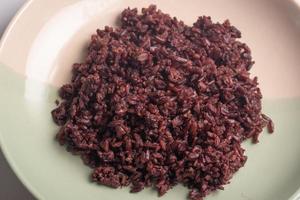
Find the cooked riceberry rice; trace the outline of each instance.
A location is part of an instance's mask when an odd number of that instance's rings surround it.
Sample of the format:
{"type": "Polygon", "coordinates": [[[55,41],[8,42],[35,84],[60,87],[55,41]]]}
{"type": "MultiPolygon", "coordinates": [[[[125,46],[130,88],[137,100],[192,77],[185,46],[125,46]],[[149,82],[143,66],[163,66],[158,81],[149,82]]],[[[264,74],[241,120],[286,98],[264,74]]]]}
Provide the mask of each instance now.
{"type": "Polygon", "coordinates": [[[269,132],[273,132],[274,126],[271,119],[261,113],[261,103],[262,95],[258,86],[257,77],[251,78],[249,71],[254,63],[248,46],[238,40],[242,34],[227,20],[223,23],[213,23],[210,17],[202,16],[191,26],[187,26],[181,21],[161,12],[153,4],[139,14],[137,9],[125,9],[121,15],[121,27],[113,28],[107,26],[104,30],[97,30],[96,34],[92,35],[87,57],[83,63],[73,65],[72,82],[61,87],[59,91],[62,102],[52,112],[53,120],[61,127],[57,137],[60,144],[65,145],[70,152],[81,155],[84,162],[93,169],[92,180],[100,184],[115,188],[131,185],[131,192],[138,192],[147,187],[155,187],[161,196],[178,183],[185,185],[190,189],[189,199],[200,200],[214,190],[223,189],[223,185],[227,184],[235,172],[245,164],[247,158],[240,143],[251,137],[254,143],[258,142],[258,137],[264,127],[268,127],[269,132]]]}

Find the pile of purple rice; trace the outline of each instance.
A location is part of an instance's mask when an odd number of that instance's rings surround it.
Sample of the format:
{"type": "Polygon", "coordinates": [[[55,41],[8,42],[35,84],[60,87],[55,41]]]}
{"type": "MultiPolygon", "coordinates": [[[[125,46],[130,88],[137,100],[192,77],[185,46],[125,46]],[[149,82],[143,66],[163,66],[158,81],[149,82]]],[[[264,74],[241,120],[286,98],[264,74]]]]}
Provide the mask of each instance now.
{"type": "Polygon", "coordinates": [[[85,62],[73,64],[72,78],[71,83],[62,86],[58,92],[62,100],[52,114],[55,123],[61,127],[57,139],[61,145],[65,145],[68,151],[81,156],[85,164],[93,169],[91,177],[94,182],[114,188],[130,186],[132,192],[138,192],[147,187],[154,187],[161,196],[178,183],[190,188],[189,199],[200,200],[213,191],[220,189],[229,182],[234,173],[245,164],[247,158],[241,145],[242,141],[251,138],[255,144],[265,125],[272,134],[274,127],[271,119],[261,113],[261,103],[262,95],[258,86],[257,77],[251,78],[249,72],[253,64],[249,46],[239,41],[241,34],[227,19],[224,23],[213,23],[210,17],[202,16],[191,26],[187,26],[181,21],[161,12],[152,5],[138,13],[137,9],[125,9],[121,15],[121,26],[116,28],[106,27],[92,36],[85,62]]]}

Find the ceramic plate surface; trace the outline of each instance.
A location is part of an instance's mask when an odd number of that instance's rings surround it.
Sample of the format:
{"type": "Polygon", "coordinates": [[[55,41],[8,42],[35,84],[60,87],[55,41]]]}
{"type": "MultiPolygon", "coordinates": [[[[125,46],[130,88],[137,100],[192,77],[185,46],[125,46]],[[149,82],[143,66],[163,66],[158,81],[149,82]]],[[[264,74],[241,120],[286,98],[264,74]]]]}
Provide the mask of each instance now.
{"type": "Polygon", "coordinates": [[[97,200],[113,200],[117,199],[130,200],[183,200],[187,194],[187,189],[181,186],[176,187],[160,199],[151,188],[137,194],[130,194],[127,188],[114,190],[88,182],[90,169],[82,164],[80,158],[72,156],[53,140],[58,129],[52,122],[50,112],[55,106],[54,102],[57,97],[57,88],[69,80],[72,63],[81,61],[91,35],[98,28],[102,28],[106,25],[115,26],[121,10],[128,7],[145,7],[152,3],[157,4],[160,9],[182,20],[190,25],[201,15],[210,15],[213,20],[222,22],[228,18],[242,33],[242,41],[247,43],[252,50],[255,64],[251,73],[259,77],[260,87],[264,96],[263,103],[263,111],[275,121],[275,134],[262,133],[259,144],[254,145],[247,141],[242,145],[247,149],[248,162],[234,176],[230,184],[226,186],[224,191],[218,191],[208,196],[206,200],[293,200],[300,199],[300,195],[297,191],[300,186],[300,14],[299,2],[293,0],[175,0],[73,0],[31,0],[26,3],[13,20],[2,38],[0,46],[0,135],[1,147],[13,169],[21,180],[38,199],[47,200],[97,200]]]}

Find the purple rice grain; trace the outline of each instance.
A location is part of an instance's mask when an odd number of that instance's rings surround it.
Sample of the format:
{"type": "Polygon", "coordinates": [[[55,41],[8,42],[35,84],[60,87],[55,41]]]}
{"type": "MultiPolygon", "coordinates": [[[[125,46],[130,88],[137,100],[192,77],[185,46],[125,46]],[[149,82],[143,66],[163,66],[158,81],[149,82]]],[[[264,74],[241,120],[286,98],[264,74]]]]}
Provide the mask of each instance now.
{"type": "Polygon", "coordinates": [[[121,15],[121,26],[116,28],[106,27],[92,36],[85,62],[73,64],[72,82],[61,87],[59,92],[62,102],[52,112],[54,122],[61,127],[57,137],[60,144],[65,145],[68,151],[81,156],[84,162],[93,169],[92,180],[100,184],[115,188],[126,186],[131,186],[131,192],[138,192],[147,187],[155,187],[161,197],[178,182],[190,188],[189,199],[200,200],[213,191],[220,189],[229,182],[234,173],[245,164],[247,158],[241,145],[244,140],[252,138],[253,142],[258,142],[258,136],[266,125],[269,132],[274,132],[274,125],[271,119],[261,113],[261,103],[262,95],[258,86],[257,78],[251,78],[249,71],[254,63],[248,46],[238,40],[242,34],[227,20],[222,23],[213,23],[210,17],[202,16],[191,26],[187,26],[181,21],[161,12],[152,4],[139,14],[137,9],[125,9],[121,15]]]}

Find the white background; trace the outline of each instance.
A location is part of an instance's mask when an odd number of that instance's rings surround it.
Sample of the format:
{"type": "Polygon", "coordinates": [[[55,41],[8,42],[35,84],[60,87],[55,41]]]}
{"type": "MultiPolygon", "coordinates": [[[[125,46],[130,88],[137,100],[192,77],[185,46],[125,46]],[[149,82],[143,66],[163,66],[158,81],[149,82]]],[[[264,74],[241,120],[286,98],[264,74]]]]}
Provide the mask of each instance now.
{"type": "MultiPolygon", "coordinates": [[[[0,149],[0,200],[35,200],[32,196],[22,184],[14,174],[7,163],[0,149]]],[[[7,25],[11,19],[26,0],[0,0],[0,36],[2,35],[7,25]]]]}

